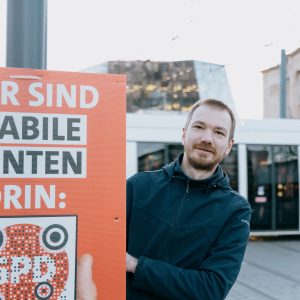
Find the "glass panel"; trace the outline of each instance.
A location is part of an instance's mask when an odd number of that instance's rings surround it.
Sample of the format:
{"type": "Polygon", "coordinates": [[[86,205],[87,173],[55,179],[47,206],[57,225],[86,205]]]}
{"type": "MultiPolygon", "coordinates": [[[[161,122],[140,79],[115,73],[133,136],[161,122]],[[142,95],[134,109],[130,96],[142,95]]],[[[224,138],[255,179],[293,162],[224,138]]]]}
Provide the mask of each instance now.
{"type": "Polygon", "coordinates": [[[178,155],[184,151],[183,146],[182,144],[172,144],[174,145],[169,145],[168,148],[168,163],[174,161],[177,157],[178,155]]]}
{"type": "Polygon", "coordinates": [[[163,143],[138,143],[138,171],[146,171],[155,170],[160,168],[165,165],[165,144],[163,143]]]}
{"type": "MultiPolygon", "coordinates": [[[[144,171],[155,170],[160,168],[166,164],[170,163],[176,159],[178,155],[184,151],[183,146],[180,144],[149,143],[148,143],[138,143],[138,171],[144,171]]],[[[238,177],[237,154],[237,147],[235,144],[228,157],[221,163],[224,171],[228,174],[230,181],[231,187],[236,190],[238,189],[238,177]]]]}
{"type": "Polygon", "coordinates": [[[233,189],[237,191],[238,189],[238,160],[237,149],[237,145],[234,145],[231,151],[227,157],[225,158],[221,164],[222,167],[225,173],[229,176],[230,184],[233,189]]]}
{"type": "Polygon", "coordinates": [[[137,112],[140,110],[149,110],[186,111],[199,99],[198,87],[196,79],[193,61],[164,62],[142,61],[120,61],[112,62],[108,62],[108,73],[115,74],[123,74],[127,75],[127,112],[137,112]]]}
{"type": "Polygon", "coordinates": [[[274,146],[273,148],[275,167],[275,171],[276,207],[276,229],[297,229],[299,225],[298,220],[299,208],[298,173],[298,159],[297,146],[274,146]]]}
{"type": "Polygon", "coordinates": [[[272,178],[271,174],[272,164],[272,155],[270,146],[260,146],[247,146],[248,168],[248,198],[252,209],[251,228],[255,230],[260,229],[271,229],[271,219],[272,197],[272,178]]]}

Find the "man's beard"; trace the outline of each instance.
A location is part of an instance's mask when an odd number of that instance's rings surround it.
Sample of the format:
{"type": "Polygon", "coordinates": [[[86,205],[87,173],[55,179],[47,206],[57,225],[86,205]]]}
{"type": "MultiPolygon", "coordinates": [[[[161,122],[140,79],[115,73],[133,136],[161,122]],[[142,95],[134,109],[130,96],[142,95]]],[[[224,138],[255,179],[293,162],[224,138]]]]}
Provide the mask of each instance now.
{"type": "Polygon", "coordinates": [[[191,150],[185,147],[185,153],[187,157],[189,164],[195,169],[199,170],[210,171],[214,169],[224,158],[226,156],[225,153],[218,154],[216,150],[211,144],[207,143],[203,143],[199,144],[193,145],[191,150]],[[194,153],[195,149],[197,152],[197,148],[206,151],[211,152],[213,156],[211,159],[194,153]]]}

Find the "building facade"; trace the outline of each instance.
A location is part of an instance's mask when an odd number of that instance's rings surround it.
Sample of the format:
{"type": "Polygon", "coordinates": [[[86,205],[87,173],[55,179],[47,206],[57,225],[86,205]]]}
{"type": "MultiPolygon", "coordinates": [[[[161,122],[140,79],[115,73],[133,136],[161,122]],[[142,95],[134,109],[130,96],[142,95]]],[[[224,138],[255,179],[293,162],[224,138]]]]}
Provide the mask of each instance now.
{"type": "Polygon", "coordinates": [[[130,113],[180,113],[188,111],[191,106],[199,99],[213,98],[218,99],[226,103],[231,107],[233,111],[236,111],[230,88],[226,74],[225,67],[221,65],[197,61],[183,61],[163,62],[151,61],[112,61],[94,66],[83,71],[89,72],[118,74],[123,74],[127,76],[127,112],[130,113]]]}
{"type": "MultiPolygon", "coordinates": [[[[291,118],[296,119],[300,118],[300,52],[300,48],[286,56],[286,103],[285,107],[286,113],[286,118],[291,118]]],[[[264,118],[280,118],[280,66],[278,65],[273,67],[266,70],[262,71],[263,77],[263,91],[264,113],[264,118]]]]}

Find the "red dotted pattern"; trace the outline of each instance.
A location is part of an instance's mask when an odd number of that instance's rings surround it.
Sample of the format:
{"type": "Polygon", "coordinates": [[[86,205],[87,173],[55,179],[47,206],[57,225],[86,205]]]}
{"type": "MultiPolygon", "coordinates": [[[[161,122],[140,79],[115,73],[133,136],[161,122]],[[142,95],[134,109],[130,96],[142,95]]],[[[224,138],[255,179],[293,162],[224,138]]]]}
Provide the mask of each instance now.
{"type": "MultiPolygon", "coordinates": [[[[10,277],[11,269],[12,257],[16,257],[25,256],[31,259],[36,256],[46,256],[52,259],[55,264],[55,274],[51,281],[47,281],[53,286],[53,293],[49,300],[57,300],[63,291],[67,281],[69,270],[68,258],[66,252],[64,251],[56,253],[50,253],[43,249],[40,243],[40,235],[42,228],[36,225],[30,224],[20,224],[16,225],[12,225],[5,228],[5,232],[7,237],[6,244],[3,250],[0,251],[0,258],[6,258],[7,260],[6,264],[0,263],[0,268],[7,269],[9,276],[9,282],[0,284],[0,299],[19,300],[36,300],[35,289],[38,283],[33,281],[33,274],[32,269],[26,274],[20,275],[20,283],[11,283],[10,277]]],[[[47,265],[42,263],[41,264],[41,274],[47,274],[47,265]]],[[[21,263],[20,268],[24,267],[21,263]]]]}

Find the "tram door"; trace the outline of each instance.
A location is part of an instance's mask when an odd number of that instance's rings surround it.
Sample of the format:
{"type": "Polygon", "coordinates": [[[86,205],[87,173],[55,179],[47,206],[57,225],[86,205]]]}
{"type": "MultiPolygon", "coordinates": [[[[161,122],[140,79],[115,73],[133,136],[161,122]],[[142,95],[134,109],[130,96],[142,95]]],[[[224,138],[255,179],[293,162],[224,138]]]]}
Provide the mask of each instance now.
{"type": "Polygon", "coordinates": [[[298,155],[296,146],[275,146],[247,145],[248,171],[248,196],[252,211],[252,215],[251,226],[252,230],[297,230],[299,227],[299,199],[298,176],[298,155]]]}

